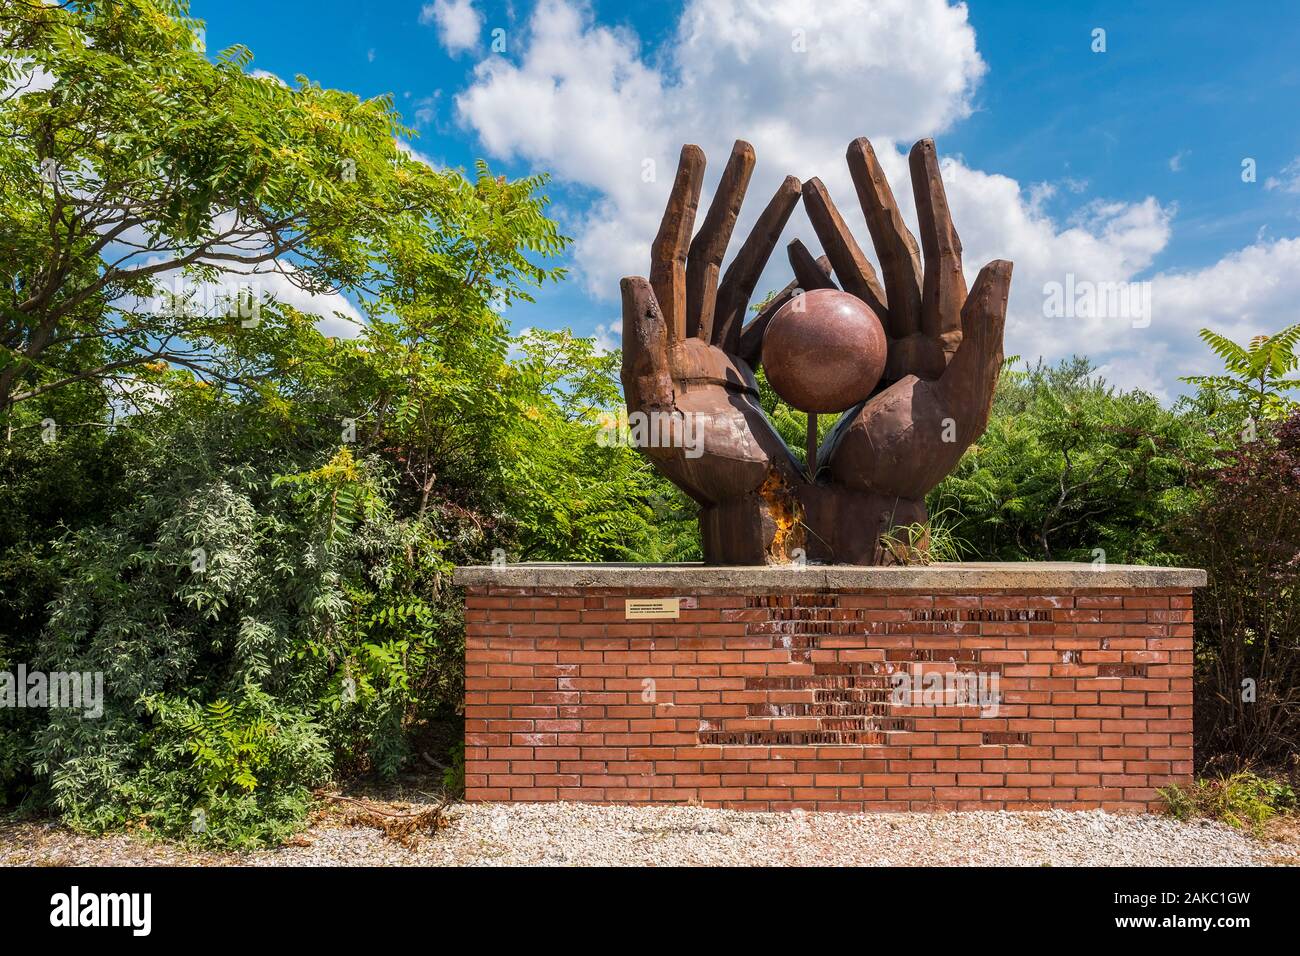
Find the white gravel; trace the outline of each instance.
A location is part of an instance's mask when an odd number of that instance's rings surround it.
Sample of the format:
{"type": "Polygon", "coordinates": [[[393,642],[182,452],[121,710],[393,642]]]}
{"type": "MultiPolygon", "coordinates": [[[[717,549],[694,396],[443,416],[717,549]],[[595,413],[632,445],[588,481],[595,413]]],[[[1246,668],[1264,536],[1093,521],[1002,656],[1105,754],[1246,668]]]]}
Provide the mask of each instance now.
{"type": "Polygon", "coordinates": [[[616,865],[641,866],[708,865],[798,866],[813,865],[1249,865],[1263,863],[1278,851],[1220,823],[1181,823],[1166,817],[1054,811],[1035,813],[985,812],[929,814],[759,813],[686,807],[630,807],[552,804],[470,805],[457,808],[458,821],[411,852],[384,843],[377,831],[337,830],[323,833],[312,846],[259,858],[257,862],[316,864],[340,861],[374,852],[393,861],[439,865],[616,865]]]}
{"type": "Polygon", "coordinates": [[[370,828],[317,824],[294,846],[248,854],[187,854],[179,847],[120,836],[89,838],[54,827],[29,824],[0,828],[0,863],[235,864],[266,866],[393,865],[654,866],[699,865],[801,866],[808,865],[857,865],[880,866],[946,865],[969,866],[1167,865],[1178,866],[1300,864],[1300,847],[1261,841],[1225,825],[1207,821],[1181,822],[1162,816],[1119,816],[1096,812],[978,812],[926,814],[758,813],[687,807],[637,807],[554,804],[460,804],[451,808],[451,826],[420,838],[416,849],[407,849],[370,828]]]}

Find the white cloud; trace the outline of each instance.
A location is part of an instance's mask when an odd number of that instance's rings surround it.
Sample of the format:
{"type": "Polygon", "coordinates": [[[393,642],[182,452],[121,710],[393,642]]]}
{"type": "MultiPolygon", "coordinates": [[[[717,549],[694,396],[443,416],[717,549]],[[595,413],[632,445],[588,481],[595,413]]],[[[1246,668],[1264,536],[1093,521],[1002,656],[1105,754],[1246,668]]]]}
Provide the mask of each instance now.
{"type": "Polygon", "coordinates": [[[477,45],[482,26],[482,15],[474,8],[473,0],[436,0],[423,6],[420,13],[420,22],[426,25],[435,24],[441,41],[449,53],[455,54],[472,49],[477,45]]]}
{"type": "Polygon", "coordinates": [[[264,292],[278,301],[294,308],[303,313],[317,316],[316,327],[322,334],[342,338],[353,338],[359,336],[364,320],[356,308],[349,300],[339,293],[321,293],[305,290],[292,280],[293,267],[280,263],[281,271],[267,272],[254,277],[260,282],[264,292]]]}
{"type": "Polygon", "coordinates": [[[0,99],[7,99],[11,97],[21,96],[27,93],[46,91],[52,89],[55,83],[55,76],[41,67],[32,65],[30,60],[25,60],[18,64],[18,69],[16,74],[0,93],[0,99]]]}
{"type": "Polygon", "coordinates": [[[603,354],[621,348],[621,338],[622,330],[621,319],[616,318],[610,322],[597,324],[594,338],[597,350],[603,354]]]}
{"type": "MultiPolygon", "coordinates": [[[[214,314],[226,308],[232,297],[243,298],[251,291],[262,304],[274,299],[305,314],[317,316],[316,327],[322,334],[343,338],[352,338],[358,335],[365,320],[355,305],[341,293],[330,291],[312,291],[302,287],[307,283],[293,263],[283,259],[274,259],[247,268],[222,270],[220,278],[214,281],[200,280],[184,274],[180,268],[165,269],[151,277],[156,295],[166,293],[190,298],[191,306],[204,314],[214,314]]],[[[160,303],[147,297],[127,296],[117,304],[125,310],[157,308],[160,303]]],[[[213,218],[213,229],[216,234],[225,234],[234,229],[237,221],[233,211],[226,211],[213,218]]],[[[126,264],[132,268],[152,266],[174,257],[157,255],[140,255],[126,264]]],[[[246,255],[255,252],[256,241],[250,238],[237,246],[217,246],[218,251],[237,251],[246,255]]],[[[123,234],[122,241],[144,245],[149,241],[140,226],[123,234]]]]}
{"type": "MultiPolygon", "coordinates": [[[[1064,351],[1051,348],[1050,335],[1057,330],[1074,350],[1094,356],[1108,381],[1125,388],[1143,388],[1165,401],[1188,388],[1177,379],[1185,376],[1216,373],[1222,369],[1218,358],[1198,340],[1199,329],[1210,328],[1240,343],[1260,334],[1272,334],[1297,321],[1295,303],[1300,300],[1300,237],[1271,240],[1260,239],[1246,248],[1229,253],[1215,263],[1199,269],[1161,271],[1150,278],[1150,325],[1141,328],[1124,319],[1092,320],[1037,320],[1038,335],[1019,330],[1017,348],[1030,341],[1040,348],[1025,354],[1064,355],[1064,351]]],[[[1022,276],[1017,262],[1016,282],[1022,276]]]]}
{"type": "Polygon", "coordinates": [[[1168,160],[1169,169],[1174,172],[1182,172],[1184,159],[1190,154],[1190,150],[1180,150],[1168,160]]]}
{"type": "MultiPolygon", "coordinates": [[[[324,292],[312,291],[302,287],[307,283],[296,266],[288,260],[278,258],[240,270],[223,270],[224,283],[229,284],[252,283],[263,299],[272,298],[303,313],[318,316],[316,327],[325,335],[350,338],[359,334],[359,325],[364,321],[359,311],[345,296],[333,291],[324,292]]],[[[234,211],[228,210],[213,218],[214,234],[225,235],[249,229],[247,224],[241,224],[234,211]]],[[[258,251],[259,236],[255,232],[239,243],[238,251],[246,255],[258,251]]],[[[174,282],[179,275],[178,271],[170,270],[155,277],[155,281],[174,282]]],[[[263,235],[261,249],[270,249],[269,237],[263,235]]],[[[203,283],[196,285],[210,295],[213,290],[203,283]]],[[[229,251],[229,247],[217,246],[218,250],[229,251]]]]}
{"type": "Polygon", "coordinates": [[[1107,381],[1124,388],[1141,388],[1166,401],[1189,388],[1179,381],[1179,377],[1220,372],[1220,361],[1198,340],[1199,329],[1210,328],[1242,343],[1259,334],[1271,334],[1296,321],[1294,303],[1300,299],[1300,239],[1261,240],[1201,269],[1162,271],[1149,278],[1150,326],[1136,327],[1129,320],[1037,320],[1041,335],[1017,336],[1022,344],[1029,340],[1042,347],[1026,354],[1065,354],[1050,347],[1050,335],[1055,331],[1064,336],[1074,350],[1093,356],[1107,381]]]}
{"type": "MultiPolygon", "coordinates": [[[[1118,355],[1098,366],[1095,373],[1105,379],[1106,383],[1127,391],[1139,389],[1150,394],[1163,403],[1168,404],[1178,392],[1176,377],[1167,378],[1169,384],[1153,373],[1155,369],[1163,367],[1168,363],[1168,348],[1161,344],[1147,346],[1141,355],[1118,355]]],[[[1189,374],[1178,368],[1175,374],[1189,374]]]]}
{"type": "Polygon", "coordinates": [[[1300,156],[1281,169],[1282,177],[1268,177],[1265,181],[1265,188],[1269,190],[1281,189],[1283,192],[1295,194],[1300,193],[1300,156]]]}
{"type": "MultiPolygon", "coordinates": [[[[905,150],[914,139],[940,134],[974,111],[977,86],[985,70],[964,5],[925,0],[688,0],[674,35],[655,56],[646,55],[635,32],[599,24],[581,0],[540,0],[511,59],[492,55],[476,66],[471,84],[455,98],[457,116],[495,157],[525,160],[585,189],[594,201],[566,227],[576,235],[573,265],[587,292],[604,301],[616,300],[620,275],[643,274],[682,142],[698,143],[710,159],[702,205],[707,203],[735,136],[752,142],[759,160],[737,231],[742,237],[784,174],[822,178],[864,246],[870,242],[845,166],[844,149],[858,135],[870,136],[907,219],[915,221],[905,150]]],[[[1168,396],[1203,347],[1195,338],[1203,309],[1182,307],[1173,290],[1212,280],[1211,275],[1155,277],[1152,316],[1149,327],[1135,329],[1130,318],[1046,318],[1043,286],[1050,282],[1126,283],[1144,278],[1169,242],[1176,208],[1149,197],[1124,203],[1095,199],[1063,222],[1043,209],[1058,189],[1079,195],[1088,183],[1071,176],[1025,188],[1009,177],[972,169],[959,156],[943,162],[948,196],[963,241],[968,281],[991,258],[1011,259],[1016,265],[1008,322],[1007,351],[1031,358],[1086,353],[1126,383],[1168,396]]],[[[784,255],[775,255],[758,291],[780,287],[789,277],[784,255]]],[[[816,249],[812,230],[801,212],[792,217],[784,240],[799,236],[816,249]]],[[[1241,306],[1266,305],[1258,288],[1241,292],[1241,306]]]]}
{"type": "Polygon", "coordinates": [[[683,11],[666,65],[647,62],[633,33],[595,24],[588,8],[569,0],[541,0],[528,25],[521,63],[493,56],[478,65],[472,85],[455,99],[459,118],[474,128],[489,151],[501,157],[521,157],[550,169],[561,179],[595,188],[600,197],[579,226],[574,258],[589,292],[611,298],[621,274],[643,271],[681,143],[698,142],[712,159],[710,185],[738,134],[754,144],[759,160],[742,229],[787,173],[815,175],[847,184],[842,155],[848,140],[863,133],[881,140],[914,139],[969,113],[974,86],[984,69],[963,7],[949,7],[939,0],[824,0],[819,3],[760,0],[691,0],[683,11]],[[653,182],[644,179],[652,163],[653,182]]]}
{"type": "Polygon", "coordinates": [[[414,118],[417,126],[427,126],[436,119],[438,104],[442,96],[442,90],[435,90],[432,94],[415,100],[414,118]]]}
{"type": "Polygon", "coordinates": [[[394,141],[398,150],[411,158],[424,164],[436,170],[444,168],[445,164],[437,161],[428,155],[416,149],[412,144],[397,137],[394,141]]]}
{"type": "Polygon", "coordinates": [[[115,422],[141,411],[170,404],[171,395],[167,390],[145,380],[128,369],[107,380],[111,419],[115,422]]]}
{"type": "MultiPolygon", "coordinates": [[[[1079,352],[1104,362],[1112,352],[1123,352],[1142,345],[1147,339],[1135,339],[1131,317],[1050,317],[1045,314],[1045,286],[1050,283],[1109,283],[1133,281],[1149,268],[1170,237],[1172,211],[1150,197],[1138,203],[1090,203],[1068,223],[1058,223],[1041,210],[1012,178],[969,169],[956,162],[945,163],[945,183],[950,205],[962,239],[965,269],[969,283],[983,264],[998,257],[1015,263],[1006,334],[1006,352],[1034,359],[1041,355],[1051,359],[1079,352]]],[[[906,182],[900,157],[894,157],[900,168],[888,170],[892,182],[906,182]]],[[[866,240],[864,228],[857,231],[866,240]]]]}
{"type": "Polygon", "coordinates": [[[511,362],[517,362],[521,360],[525,357],[525,353],[522,347],[518,343],[529,335],[534,330],[530,325],[522,328],[512,336],[507,351],[507,360],[511,362]]]}
{"type": "MultiPolygon", "coordinates": [[[[352,302],[339,293],[311,291],[303,288],[295,279],[296,269],[291,263],[280,261],[275,263],[275,268],[265,267],[253,274],[225,273],[219,281],[202,281],[182,275],[179,269],[163,271],[153,277],[157,289],[173,295],[189,296],[193,308],[201,310],[203,314],[217,314],[234,297],[242,296],[251,290],[264,306],[270,299],[292,307],[300,312],[317,317],[316,328],[324,335],[342,338],[353,338],[359,335],[364,319],[352,302]]],[[[121,304],[127,308],[154,308],[158,304],[145,299],[131,299],[121,304]]]]}
{"type": "MultiPolygon", "coordinates": [[[[1169,271],[1156,276],[1153,281],[1153,326],[1161,322],[1180,323],[1191,335],[1206,326],[1241,343],[1258,334],[1271,334],[1299,320],[1295,303],[1300,300],[1300,238],[1284,238],[1271,241],[1262,240],[1225,256],[1217,262],[1200,270],[1169,271]]],[[[1202,347],[1181,358],[1185,368],[1177,374],[1202,374],[1217,370],[1219,362],[1208,350],[1202,347]]]]}
{"type": "Polygon", "coordinates": [[[272,72],[258,68],[249,71],[248,75],[251,77],[268,81],[281,86],[287,86],[284,80],[276,74],[272,72]]]}

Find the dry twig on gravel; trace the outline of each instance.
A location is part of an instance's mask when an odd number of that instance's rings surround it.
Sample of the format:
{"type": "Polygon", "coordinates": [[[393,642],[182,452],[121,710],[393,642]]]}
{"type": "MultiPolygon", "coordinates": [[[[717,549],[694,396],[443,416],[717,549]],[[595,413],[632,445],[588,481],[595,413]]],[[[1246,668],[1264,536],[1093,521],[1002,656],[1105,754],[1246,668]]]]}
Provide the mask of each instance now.
{"type": "Polygon", "coordinates": [[[380,830],[385,837],[409,849],[417,848],[420,834],[436,832],[449,826],[450,820],[445,812],[451,801],[447,798],[432,806],[417,808],[407,803],[382,804],[374,801],[349,797],[336,793],[316,792],[316,798],[341,805],[344,825],[368,827],[380,830]]]}

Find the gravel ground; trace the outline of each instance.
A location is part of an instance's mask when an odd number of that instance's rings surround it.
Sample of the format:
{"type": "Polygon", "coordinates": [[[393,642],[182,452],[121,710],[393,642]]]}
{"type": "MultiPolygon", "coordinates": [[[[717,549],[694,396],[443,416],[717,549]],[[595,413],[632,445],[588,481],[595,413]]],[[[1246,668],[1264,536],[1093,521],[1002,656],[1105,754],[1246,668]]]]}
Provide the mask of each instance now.
{"type": "Polygon", "coordinates": [[[556,804],[461,804],[450,808],[451,824],[437,833],[421,835],[412,849],[386,838],[378,829],[352,825],[325,812],[294,846],[251,853],[196,852],[174,845],[122,835],[89,838],[50,824],[0,823],[0,865],[243,865],[266,866],[399,865],[652,866],[701,865],[802,866],[806,865],[963,866],[1169,865],[1175,866],[1300,864],[1300,845],[1258,840],[1219,823],[1200,821],[1183,823],[1161,816],[1115,816],[1097,812],[981,812],[925,814],[757,813],[686,807],[631,807],[556,804]]]}

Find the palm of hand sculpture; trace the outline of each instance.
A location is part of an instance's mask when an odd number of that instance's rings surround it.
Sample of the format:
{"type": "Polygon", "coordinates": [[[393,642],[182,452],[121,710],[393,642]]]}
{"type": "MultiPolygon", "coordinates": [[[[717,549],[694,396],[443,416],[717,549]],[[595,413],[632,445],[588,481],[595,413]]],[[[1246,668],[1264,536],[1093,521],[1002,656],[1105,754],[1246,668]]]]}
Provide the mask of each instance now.
{"type": "Polygon", "coordinates": [[[921,140],[911,151],[910,164],[922,241],[920,249],[901,216],[869,142],[860,138],[848,147],[849,168],[883,272],[883,288],[820,181],[785,178],[724,275],[718,275],[755,162],[751,146],[737,142],[699,233],[691,238],[706,160],[698,146],[685,145],[660,230],[653,244],[650,276],[623,279],[623,384],[629,415],[654,424],[640,449],[671,480],[699,503],[704,556],[709,563],[760,564],[798,560],[859,564],[879,563],[887,553],[879,538],[892,527],[926,520],[924,497],[953,468],[964,451],[984,431],[1002,361],[1002,337],[1012,264],[999,259],[984,266],[967,296],[959,240],[951,222],[933,141],[921,140]],[[775,315],[812,289],[835,289],[831,271],[844,291],[864,302],[883,326],[887,344],[882,381],[859,383],[866,398],[845,411],[820,450],[809,449],[814,474],[803,468],[763,414],[752,369],[762,360],[764,336],[775,315]],[[801,193],[826,257],[816,261],[797,239],[788,247],[795,278],[747,325],[742,324],[754,287],[801,193]]]}

